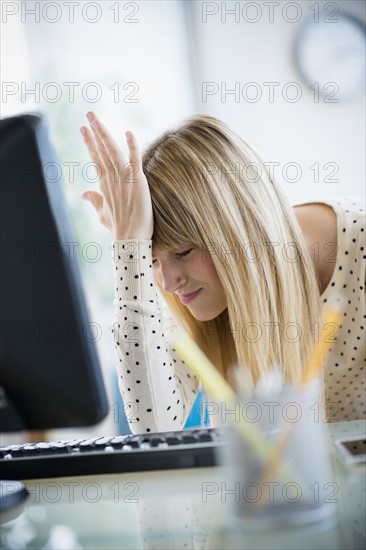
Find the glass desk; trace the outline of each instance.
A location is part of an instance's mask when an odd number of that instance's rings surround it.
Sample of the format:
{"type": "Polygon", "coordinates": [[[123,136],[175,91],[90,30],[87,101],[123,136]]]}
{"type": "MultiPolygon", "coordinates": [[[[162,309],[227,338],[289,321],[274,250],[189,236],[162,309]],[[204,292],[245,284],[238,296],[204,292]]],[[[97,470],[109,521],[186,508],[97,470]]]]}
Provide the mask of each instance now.
{"type": "MultiPolygon", "coordinates": [[[[26,482],[30,495],[23,507],[14,512],[16,516],[1,525],[0,547],[5,549],[51,549],[58,550],[101,549],[227,549],[317,549],[365,549],[365,465],[350,468],[343,465],[334,452],[334,479],[337,489],[333,495],[336,501],[336,513],[323,520],[300,526],[256,529],[246,529],[237,522],[233,523],[227,513],[227,505],[234,494],[222,493],[223,468],[219,467],[132,474],[109,474],[93,476],[33,480],[26,482]]],[[[330,424],[330,432],[333,439],[340,437],[365,434],[366,420],[330,424]]]]}

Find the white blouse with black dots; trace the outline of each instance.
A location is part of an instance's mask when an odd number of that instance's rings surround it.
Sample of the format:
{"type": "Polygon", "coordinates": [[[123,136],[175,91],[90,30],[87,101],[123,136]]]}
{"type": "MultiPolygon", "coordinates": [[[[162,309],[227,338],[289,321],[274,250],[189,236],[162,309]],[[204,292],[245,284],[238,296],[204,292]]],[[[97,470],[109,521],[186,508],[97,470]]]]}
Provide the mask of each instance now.
{"type": "Polygon", "coordinates": [[[366,418],[365,395],[366,391],[365,384],[366,355],[365,336],[366,311],[365,300],[366,259],[365,242],[365,207],[361,199],[350,197],[316,200],[332,207],[337,217],[337,256],[333,275],[321,298],[323,305],[333,300],[341,302],[341,306],[344,310],[339,329],[333,334],[329,334],[330,340],[335,339],[335,343],[331,344],[325,370],[325,386],[326,410],[328,421],[338,421],[366,418]]]}
{"type": "Polygon", "coordinates": [[[152,270],[152,242],[148,240],[129,240],[112,242],[115,273],[115,321],[112,331],[114,336],[119,384],[125,406],[128,422],[133,433],[157,432],[183,429],[185,423],[197,395],[199,383],[196,377],[177,356],[170,343],[177,328],[163,312],[155,286],[152,270]]]}
{"type": "MultiPolygon", "coordinates": [[[[152,271],[152,240],[127,240],[112,242],[115,278],[115,322],[112,329],[115,345],[119,386],[125,406],[128,422],[133,433],[157,432],[183,429],[197,394],[199,382],[176,354],[170,343],[177,328],[163,306],[157,293],[152,271]]],[[[347,302],[347,310],[329,355],[325,373],[325,382],[328,420],[347,420],[365,417],[365,266],[365,211],[360,199],[342,198],[338,199],[315,201],[331,205],[337,214],[338,240],[337,261],[333,276],[322,297],[324,304],[332,297],[343,297],[347,302]]]]}

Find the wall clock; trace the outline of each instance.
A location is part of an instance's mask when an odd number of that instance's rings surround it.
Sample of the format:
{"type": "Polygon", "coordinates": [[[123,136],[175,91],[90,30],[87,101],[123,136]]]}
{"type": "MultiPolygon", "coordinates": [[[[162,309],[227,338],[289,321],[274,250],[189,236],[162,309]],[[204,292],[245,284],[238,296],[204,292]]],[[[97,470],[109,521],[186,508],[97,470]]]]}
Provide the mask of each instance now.
{"type": "Polygon", "coordinates": [[[330,103],[354,97],[363,92],[365,88],[365,57],[366,37],[365,26],[353,16],[340,12],[330,21],[325,20],[316,22],[312,19],[306,22],[300,31],[296,41],[295,54],[299,70],[308,87],[324,97],[328,97],[330,103]]]}

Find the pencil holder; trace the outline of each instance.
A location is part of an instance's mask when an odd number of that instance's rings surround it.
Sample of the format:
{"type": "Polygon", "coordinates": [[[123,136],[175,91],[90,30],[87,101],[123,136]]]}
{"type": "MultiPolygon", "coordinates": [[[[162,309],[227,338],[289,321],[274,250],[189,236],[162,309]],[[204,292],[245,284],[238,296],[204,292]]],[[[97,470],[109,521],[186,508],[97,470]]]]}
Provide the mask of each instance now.
{"type": "Polygon", "coordinates": [[[233,407],[228,411],[226,441],[221,453],[221,460],[225,466],[225,482],[222,486],[221,501],[226,503],[230,517],[241,521],[251,528],[259,525],[265,528],[275,525],[303,524],[320,520],[334,513],[339,496],[337,483],[331,469],[330,454],[330,439],[328,434],[322,395],[322,384],[320,380],[315,380],[300,387],[286,386],[272,395],[260,395],[255,393],[249,396],[238,398],[235,404],[235,418],[232,412],[233,407]],[[264,458],[262,449],[258,453],[258,446],[244,437],[236,422],[249,422],[254,426],[266,445],[264,458]]]}

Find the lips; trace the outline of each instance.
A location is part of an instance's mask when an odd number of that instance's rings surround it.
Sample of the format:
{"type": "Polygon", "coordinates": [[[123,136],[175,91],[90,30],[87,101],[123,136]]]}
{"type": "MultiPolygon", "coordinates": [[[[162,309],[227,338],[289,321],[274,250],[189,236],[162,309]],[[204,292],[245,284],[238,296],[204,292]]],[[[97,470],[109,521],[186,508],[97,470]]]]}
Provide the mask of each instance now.
{"type": "Polygon", "coordinates": [[[199,289],[189,294],[183,295],[179,295],[179,297],[180,301],[184,304],[187,304],[196,298],[199,293],[201,292],[202,288],[199,289]]]}

